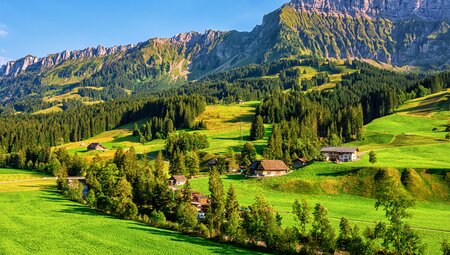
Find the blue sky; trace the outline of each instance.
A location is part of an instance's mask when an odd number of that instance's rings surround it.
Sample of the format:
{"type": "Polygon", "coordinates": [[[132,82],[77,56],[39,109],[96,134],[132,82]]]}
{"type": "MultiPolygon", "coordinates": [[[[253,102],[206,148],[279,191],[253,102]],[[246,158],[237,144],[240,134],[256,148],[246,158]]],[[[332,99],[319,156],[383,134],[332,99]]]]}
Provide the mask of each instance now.
{"type": "Polygon", "coordinates": [[[40,57],[67,49],[71,50],[100,45],[109,46],[141,42],[154,37],[171,37],[178,33],[190,31],[202,31],[209,29],[249,31],[256,25],[261,23],[263,15],[275,10],[289,0],[158,0],[126,0],[122,1],[86,0],[0,0],[0,63],[5,59],[16,59],[29,54],[40,57]]]}

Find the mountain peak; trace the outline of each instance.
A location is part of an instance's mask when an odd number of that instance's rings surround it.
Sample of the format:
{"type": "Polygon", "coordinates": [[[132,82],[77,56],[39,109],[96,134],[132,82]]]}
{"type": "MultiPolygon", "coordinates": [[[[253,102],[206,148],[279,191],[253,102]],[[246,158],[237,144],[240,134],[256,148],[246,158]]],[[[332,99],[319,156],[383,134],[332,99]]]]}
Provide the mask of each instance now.
{"type": "Polygon", "coordinates": [[[394,20],[403,19],[415,16],[431,20],[450,19],[450,1],[446,0],[410,0],[406,1],[400,0],[293,0],[288,5],[304,11],[331,13],[337,13],[354,15],[355,14],[366,15],[370,17],[380,17],[389,18],[394,20]]]}
{"type": "Polygon", "coordinates": [[[0,76],[14,76],[23,73],[30,70],[35,71],[41,71],[45,69],[51,68],[62,63],[67,60],[75,60],[85,58],[95,57],[108,55],[113,54],[127,50],[136,47],[132,44],[127,45],[115,46],[107,48],[101,45],[97,46],[96,48],[93,47],[89,47],[82,50],[75,50],[73,51],[65,50],[59,53],[54,53],[42,58],[39,58],[35,56],[29,55],[17,60],[7,62],[6,64],[0,67],[0,76]]]}

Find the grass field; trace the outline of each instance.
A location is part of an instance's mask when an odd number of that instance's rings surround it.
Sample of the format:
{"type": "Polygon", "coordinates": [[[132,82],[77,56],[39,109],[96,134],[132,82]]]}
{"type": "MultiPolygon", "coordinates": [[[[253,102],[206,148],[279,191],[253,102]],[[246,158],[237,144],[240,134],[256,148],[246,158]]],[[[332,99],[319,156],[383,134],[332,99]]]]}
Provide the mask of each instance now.
{"type": "MultiPolygon", "coordinates": [[[[206,134],[211,146],[203,151],[211,153],[227,153],[232,149],[236,151],[240,150],[242,146],[249,138],[250,128],[256,105],[260,102],[256,101],[250,101],[242,104],[222,105],[213,105],[207,106],[204,113],[197,117],[196,121],[203,120],[207,123],[208,129],[199,131],[185,130],[188,132],[197,132],[206,134]]],[[[138,137],[133,137],[132,132],[133,124],[129,124],[119,128],[105,132],[81,142],[71,143],[63,145],[71,153],[76,153],[89,159],[91,159],[98,154],[103,157],[108,158],[113,157],[117,147],[127,148],[134,147],[138,153],[154,153],[164,148],[165,140],[157,139],[144,144],[138,142],[138,137]],[[94,142],[100,142],[110,150],[104,152],[86,151],[86,146],[94,142]]],[[[262,139],[254,142],[255,146],[261,155],[266,143],[271,131],[271,125],[266,125],[266,136],[262,139]]]]}
{"type": "MultiPolygon", "coordinates": [[[[364,153],[373,150],[376,152],[378,160],[377,166],[395,167],[404,168],[441,168],[450,169],[450,159],[449,155],[450,147],[450,141],[446,140],[445,125],[449,123],[450,119],[450,90],[443,92],[412,100],[407,102],[398,109],[396,113],[373,121],[367,125],[363,136],[363,140],[347,144],[347,146],[357,146],[364,153]]],[[[349,165],[360,166],[370,166],[367,154],[363,156],[361,161],[353,162],[349,165]]]]}
{"type": "MultiPolygon", "coordinates": [[[[233,183],[238,199],[241,205],[247,206],[252,204],[256,195],[262,193],[281,215],[285,226],[291,226],[295,224],[292,213],[292,204],[296,198],[307,200],[312,206],[316,203],[321,203],[328,209],[330,220],[337,232],[341,217],[347,217],[351,222],[359,225],[362,230],[367,226],[373,226],[373,221],[384,220],[384,215],[382,211],[376,211],[374,207],[375,199],[345,194],[342,190],[342,179],[337,178],[348,173],[351,169],[343,165],[338,165],[330,163],[314,163],[306,167],[282,177],[263,179],[247,179],[239,175],[224,176],[223,181],[226,189],[233,183]]],[[[440,242],[445,238],[450,240],[450,205],[448,201],[442,202],[418,201],[416,206],[412,211],[414,217],[408,220],[419,233],[428,247],[427,254],[439,254],[440,242]]],[[[208,195],[208,178],[198,178],[190,182],[193,189],[208,195]]]]}
{"type": "Polygon", "coordinates": [[[55,180],[44,183],[31,180],[44,175],[20,170],[0,169],[0,254],[254,254],[250,251],[239,249],[233,246],[214,243],[201,238],[189,237],[176,232],[149,227],[133,221],[120,220],[64,199],[55,189],[55,180]],[[20,180],[29,180],[30,189],[24,189],[18,186],[13,190],[5,190],[3,182],[16,178],[20,180]]]}

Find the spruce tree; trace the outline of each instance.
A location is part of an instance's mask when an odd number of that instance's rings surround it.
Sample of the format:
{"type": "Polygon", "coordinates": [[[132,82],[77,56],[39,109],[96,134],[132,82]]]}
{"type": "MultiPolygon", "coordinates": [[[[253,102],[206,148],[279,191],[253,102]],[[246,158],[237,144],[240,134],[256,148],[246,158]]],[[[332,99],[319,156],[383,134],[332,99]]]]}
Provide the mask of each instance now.
{"type": "Polygon", "coordinates": [[[230,152],[230,158],[228,162],[228,172],[237,171],[239,168],[239,166],[236,160],[236,156],[234,151],[232,149],[230,152]]]}
{"type": "Polygon", "coordinates": [[[248,142],[244,144],[243,149],[241,152],[241,161],[242,165],[247,166],[251,164],[252,162],[256,160],[256,150],[254,146],[251,142],[248,142]]]}
{"type": "Polygon", "coordinates": [[[159,151],[156,158],[155,163],[155,176],[158,177],[165,176],[164,169],[164,160],[162,151],[159,151]]]}
{"type": "Polygon", "coordinates": [[[306,233],[306,226],[310,221],[311,216],[310,213],[310,208],[306,200],[302,200],[301,204],[297,199],[294,202],[293,207],[293,211],[292,211],[295,216],[295,218],[299,223],[301,232],[305,235],[306,233]]]}
{"type": "Polygon", "coordinates": [[[250,135],[250,140],[258,140],[263,138],[264,136],[264,132],[265,132],[263,120],[261,116],[259,114],[254,120],[251,126],[250,135]]]}
{"type": "Polygon", "coordinates": [[[186,171],[191,178],[199,174],[200,170],[200,165],[199,158],[197,154],[197,152],[193,151],[191,152],[187,152],[185,157],[186,171]]]}
{"type": "Polygon", "coordinates": [[[373,166],[377,161],[376,153],[374,151],[370,151],[369,156],[369,161],[373,166]]]}
{"type": "Polygon", "coordinates": [[[207,217],[209,224],[210,228],[214,230],[216,234],[219,234],[224,217],[224,193],[222,181],[219,172],[214,168],[210,171],[209,181],[209,185],[210,197],[211,201],[210,206],[207,217]]]}
{"type": "Polygon", "coordinates": [[[138,136],[140,132],[139,128],[137,123],[134,123],[133,127],[133,131],[132,135],[134,136],[138,136]]]}
{"type": "Polygon", "coordinates": [[[233,185],[231,184],[227,194],[227,198],[225,206],[225,222],[223,227],[224,229],[224,233],[229,239],[230,240],[234,240],[237,236],[239,231],[241,219],[240,217],[239,206],[233,185]]]}
{"type": "Polygon", "coordinates": [[[334,230],[329,221],[327,214],[328,214],[326,208],[320,204],[316,204],[315,208],[313,213],[314,219],[312,226],[311,235],[312,237],[319,247],[325,251],[329,251],[333,250],[335,244],[334,242],[335,234],[334,230]]]}
{"type": "Polygon", "coordinates": [[[239,211],[239,205],[236,197],[235,190],[233,184],[231,184],[227,193],[227,198],[225,206],[225,218],[228,219],[229,219],[230,215],[233,211],[239,211]]]}

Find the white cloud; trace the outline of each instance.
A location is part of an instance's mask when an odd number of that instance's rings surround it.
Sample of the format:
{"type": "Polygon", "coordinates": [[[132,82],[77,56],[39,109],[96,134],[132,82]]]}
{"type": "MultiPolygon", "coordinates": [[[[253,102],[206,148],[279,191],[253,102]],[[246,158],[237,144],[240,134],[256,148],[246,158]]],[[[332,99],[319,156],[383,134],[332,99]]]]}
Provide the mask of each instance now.
{"type": "Polygon", "coordinates": [[[9,61],[11,61],[11,59],[5,57],[1,57],[0,55],[0,66],[3,66],[5,64],[9,61]]]}
{"type": "Polygon", "coordinates": [[[4,37],[8,35],[7,26],[3,24],[0,24],[0,37],[4,37]]]}

